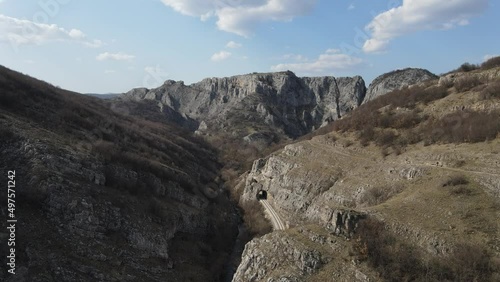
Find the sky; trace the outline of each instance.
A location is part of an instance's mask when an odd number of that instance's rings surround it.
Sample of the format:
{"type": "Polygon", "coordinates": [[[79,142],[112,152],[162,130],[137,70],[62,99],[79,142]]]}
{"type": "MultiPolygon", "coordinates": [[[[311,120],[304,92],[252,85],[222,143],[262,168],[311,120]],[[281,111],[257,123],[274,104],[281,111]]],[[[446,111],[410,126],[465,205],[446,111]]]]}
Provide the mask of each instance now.
{"type": "Polygon", "coordinates": [[[412,67],[425,68],[438,75],[456,68],[465,62],[480,63],[490,57],[500,54],[500,1],[494,0],[301,0],[98,0],[0,0],[0,64],[66,89],[82,93],[122,93],[136,87],[155,88],[167,80],[181,80],[188,84],[210,77],[221,77],[256,72],[293,71],[299,76],[348,76],[361,75],[367,84],[379,75],[397,69],[412,67]]]}

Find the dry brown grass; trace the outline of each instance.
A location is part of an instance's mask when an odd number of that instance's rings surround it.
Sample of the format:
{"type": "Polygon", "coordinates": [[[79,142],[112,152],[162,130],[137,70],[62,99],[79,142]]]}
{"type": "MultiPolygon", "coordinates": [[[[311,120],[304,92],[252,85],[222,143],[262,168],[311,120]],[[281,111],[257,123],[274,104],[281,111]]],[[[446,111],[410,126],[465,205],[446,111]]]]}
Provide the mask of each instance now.
{"type": "Polygon", "coordinates": [[[466,76],[456,80],[454,84],[455,89],[460,92],[465,92],[471,90],[476,87],[483,84],[483,82],[476,76],[466,76]]]}
{"type": "Polygon", "coordinates": [[[396,237],[388,231],[383,223],[372,218],[368,218],[361,223],[357,230],[354,250],[358,258],[363,261],[367,261],[372,267],[378,271],[384,280],[391,281],[493,281],[498,274],[500,267],[486,247],[481,245],[470,243],[460,243],[455,246],[454,251],[448,258],[444,259],[425,254],[396,237]]]}
{"type": "Polygon", "coordinates": [[[483,100],[494,99],[499,99],[500,97],[500,80],[498,80],[493,82],[492,82],[485,87],[481,92],[480,94],[480,98],[483,100]]]}

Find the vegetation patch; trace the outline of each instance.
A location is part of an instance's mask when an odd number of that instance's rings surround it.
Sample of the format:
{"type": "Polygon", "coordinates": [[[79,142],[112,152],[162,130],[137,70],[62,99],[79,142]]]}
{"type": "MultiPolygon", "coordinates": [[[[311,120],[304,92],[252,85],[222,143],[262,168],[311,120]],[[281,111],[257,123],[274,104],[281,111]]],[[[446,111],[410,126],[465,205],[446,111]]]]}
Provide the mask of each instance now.
{"type": "Polygon", "coordinates": [[[402,241],[388,231],[383,223],[373,218],[368,218],[359,224],[353,249],[358,259],[366,262],[378,272],[385,281],[494,281],[498,276],[500,266],[486,246],[470,243],[461,243],[456,245],[452,253],[445,259],[424,253],[402,241]]]}
{"type": "Polygon", "coordinates": [[[473,190],[465,185],[458,185],[460,186],[452,187],[452,190],[451,188],[450,193],[451,195],[460,196],[460,195],[469,196],[473,195],[473,190]]]}
{"type": "Polygon", "coordinates": [[[481,64],[481,68],[482,70],[486,70],[491,69],[496,67],[500,67],[500,56],[498,56],[493,58],[492,58],[488,60],[481,64]]]}
{"type": "Polygon", "coordinates": [[[364,191],[359,200],[359,205],[374,206],[382,203],[401,192],[405,188],[400,186],[392,186],[394,187],[386,186],[376,186],[368,189],[364,191]]]}
{"type": "Polygon", "coordinates": [[[500,124],[498,120],[500,116],[500,111],[486,112],[482,112],[467,110],[463,111],[457,111],[447,115],[439,119],[433,119],[426,123],[426,127],[421,131],[427,137],[426,144],[443,143],[473,143],[482,142],[495,139],[500,132],[500,124]]]}
{"type": "Polygon", "coordinates": [[[500,80],[497,80],[489,84],[482,90],[480,94],[480,98],[483,100],[494,99],[499,99],[500,97],[500,80]]]}
{"type": "Polygon", "coordinates": [[[462,92],[468,91],[478,86],[483,84],[483,82],[476,76],[470,75],[472,76],[468,76],[460,78],[459,78],[455,81],[454,86],[457,91],[462,92]]]}
{"type": "Polygon", "coordinates": [[[460,67],[453,71],[454,72],[468,72],[476,70],[480,68],[480,66],[475,64],[473,64],[466,62],[467,63],[463,63],[460,67]]]}
{"type": "Polygon", "coordinates": [[[454,175],[449,177],[444,181],[443,182],[441,186],[444,187],[454,186],[470,184],[467,178],[463,175],[454,175]]]}

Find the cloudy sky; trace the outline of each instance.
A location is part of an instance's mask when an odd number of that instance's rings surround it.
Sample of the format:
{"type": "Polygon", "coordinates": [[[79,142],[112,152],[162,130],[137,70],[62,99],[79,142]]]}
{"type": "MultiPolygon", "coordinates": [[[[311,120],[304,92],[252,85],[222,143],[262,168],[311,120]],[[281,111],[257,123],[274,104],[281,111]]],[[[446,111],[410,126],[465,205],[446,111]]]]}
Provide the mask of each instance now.
{"type": "Polygon", "coordinates": [[[166,79],[182,80],[190,84],[206,77],[226,76],[256,72],[291,70],[301,76],[343,76],[362,75],[368,83],[382,73],[405,67],[422,67],[438,74],[451,70],[464,62],[479,63],[489,56],[500,54],[500,2],[492,0],[380,0],[376,1],[356,0],[102,0],[42,0],[34,1],[0,0],[0,64],[70,90],[86,93],[120,93],[135,87],[156,87],[166,79]]]}

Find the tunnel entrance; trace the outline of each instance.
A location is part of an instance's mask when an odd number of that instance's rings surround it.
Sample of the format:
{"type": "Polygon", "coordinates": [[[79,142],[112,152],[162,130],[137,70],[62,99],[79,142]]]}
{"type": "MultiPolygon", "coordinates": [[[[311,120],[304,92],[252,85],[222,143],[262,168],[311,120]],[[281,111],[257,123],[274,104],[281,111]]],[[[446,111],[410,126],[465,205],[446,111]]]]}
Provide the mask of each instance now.
{"type": "Polygon", "coordinates": [[[257,200],[267,200],[267,191],[264,190],[260,190],[257,194],[257,200]]]}

